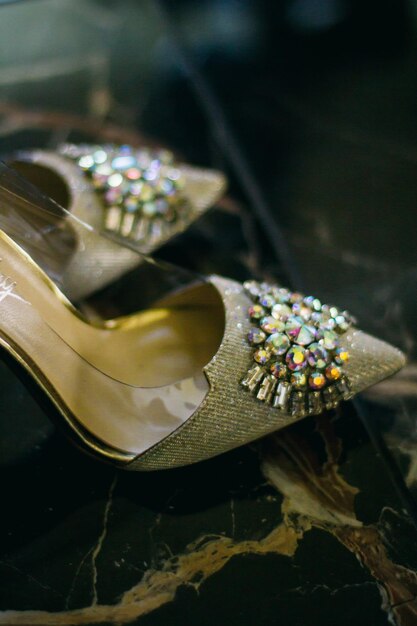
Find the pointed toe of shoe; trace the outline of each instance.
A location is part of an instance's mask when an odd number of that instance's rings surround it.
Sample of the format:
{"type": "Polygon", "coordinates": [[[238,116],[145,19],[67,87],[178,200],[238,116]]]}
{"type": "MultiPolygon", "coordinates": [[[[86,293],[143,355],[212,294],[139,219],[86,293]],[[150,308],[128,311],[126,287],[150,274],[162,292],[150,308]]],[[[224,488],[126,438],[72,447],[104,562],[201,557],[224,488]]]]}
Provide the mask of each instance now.
{"type": "Polygon", "coordinates": [[[406,358],[403,352],[390,344],[360,330],[356,329],[350,329],[343,338],[343,344],[349,352],[350,356],[349,362],[345,365],[345,371],[351,385],[351,390],[352,396],[385,379],[394,374],[406,364],[406,358]]]}
{"type": "MultiPolygon", "coordinates": [[[[215,356],[204,369],[210,388],[200,407],[181,427],[151,449],[131,462],[129,469],[146,470],[165,469],[189,464],[212,457],[271,433],[309,415],[314,415],[336,406],[342,400],[350,398],[357,393],[393,374],[405,364],[405,357],[400,350],[351,326],[347,331],[340,332],[332,349],[319,353],[324,343],[312,345],[305,347],[288,338],[295,329],[278,324],[281,330],[276,344],[266,339],[277,330],[269,327],[276,322],[276,316],[254,322],[254,295],[248,287],[219,277],[209,278],[222,297],[225,311],[225,328],[222,342],[215,356]],[[256,354],[260,349],[248,340],[255,329],[259,334],[255,341],[263,337],[261,350],[267,354],[256,354]],[[280,366],[287,368],[282,379],[271,374],[271,364],[277,366],[275,373],[280,374],[280,366]],[[271,343],[278,353],[282,347],[286,350],[279,355],[268,352],[271,343]],[[309,373],[301,386],[302,377],[292,375],[309,373]],[[331,364],[330,371],[322,363],[324,358],[331,364]],[[296,348],[295,352],[288,354],[290,347],[296,348]],[[266,364],[261,361],[265,355],[266,364]],[[303,365],[303,358],[309,362],[303,365]]],[[[272,309],[273,304],[269,294],[261,308],[272,309]]],[[[277,299],[289,291],[273,287],[277,299]]],[[[323,337],[323,342],[334,340],[336,333],[323,337]]],[[[307,326],[303,331],[304,340],[312,329],[307,326]]],[[[282,310],[288,316],[287,303],[282,310]]],[[[273,314],[280,313],[280,304],[273,314]]],[[[311,299],[307,298],[303,300],[310,305],[311,299]]],[[[271,286],[260,285],[264,290],[271,286]]]]}

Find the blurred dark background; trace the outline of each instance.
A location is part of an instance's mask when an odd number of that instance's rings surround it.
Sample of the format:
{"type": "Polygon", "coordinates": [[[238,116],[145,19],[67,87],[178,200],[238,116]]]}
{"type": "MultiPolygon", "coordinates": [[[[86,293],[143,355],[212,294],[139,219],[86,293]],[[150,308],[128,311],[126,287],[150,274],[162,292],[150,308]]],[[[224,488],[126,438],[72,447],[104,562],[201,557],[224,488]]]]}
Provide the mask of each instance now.
{"type": "MultiPolygon", "coordinates": [[[[338,300],[341,289],[345,301],[358,296],[358,307],[372,288],[374,296],[415,273],[415,217],[417,152],[416,143],[417,68],[416,41],[417,5],[411,0],[293,0],[265,1],[254,0],[166,1],[35,0],[5,4],[1,9],[0,36],[0,95],[4,113],[16,110],[73,113],[135,129],[177,150],[185,159],[225,169],[230,178],[230,193],[255,218],[254,229],[264,230],[258,269],[284,280],[298,280],[310,290],[338,300]]],[[[68,120],[52,136],[20,129],[5,115],[0,148],[46,143],[50,146],[69,135],[68,120]]],[[[381,315],[380,302],[368,303],[365,316],[381,315]]],[[[231,231],[219,245],[225,246],[234,236],[231,231]]]]}

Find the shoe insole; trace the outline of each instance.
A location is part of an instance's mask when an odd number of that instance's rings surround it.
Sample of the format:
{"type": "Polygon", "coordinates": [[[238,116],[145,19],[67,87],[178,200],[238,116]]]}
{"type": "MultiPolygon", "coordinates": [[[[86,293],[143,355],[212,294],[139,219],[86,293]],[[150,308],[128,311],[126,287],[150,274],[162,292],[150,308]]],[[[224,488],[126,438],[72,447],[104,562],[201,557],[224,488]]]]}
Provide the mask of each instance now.
{"type": "Polygon", "coordinates": [[[70,422],[74,418],[88,431],[113,448],[137,454],[162,439],[189,418],[203,400],[209,389],[202,369],[217,352],[224,332],[225,314],[219,292],[210,284],[193,286],[172,298],[172,307],[168,298],[162,307],[147,310],[101,326],[94,326],[82,319],[39,268],[7,236],[0,236],[0,332],[15,348],[28,368],[39,373],[37,377],[52,396],[70,422]]]}

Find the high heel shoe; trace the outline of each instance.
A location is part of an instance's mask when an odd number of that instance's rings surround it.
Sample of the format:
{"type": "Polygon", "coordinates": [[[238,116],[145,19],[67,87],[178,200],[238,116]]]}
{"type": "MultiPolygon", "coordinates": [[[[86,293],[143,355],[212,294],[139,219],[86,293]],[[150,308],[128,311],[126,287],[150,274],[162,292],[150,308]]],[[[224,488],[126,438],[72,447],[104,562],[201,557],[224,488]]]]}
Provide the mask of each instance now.
{"type": "MultiPolygon", "coordinates": [[[[237,282],[216,276],[190,279],[141,312],[116,319],[88,321],[76,310],[43,270],[63,279],[71,264],[71,244],[58,218],[63,211],[70,223],[75,219],[5,166],[0,167],[0,345],[25,368],[54,406],[59,419],[77,444],[99,459],[110,461],[125,469],[148,470],[171,468],[205,460],[311,415],[317,414],[390,375],[405,363],[401,351],[356,329],[351,315],[275,285],[237,282]]],[[[106,237],[111,254],[118,255],[122,247],[106,237]]],[[[91,237],[102,237],[91,229],[91,237]]]]}
{"type": "MultiPolygon", "coordinates": [[[[219,172],[176,162],[170,151],[117,145],[61,144],[56,151],[40,150],[28,150],[9,155],[6,163],[80,220],[96,229],[114,233],[134,243],[140,252],[149,254],[186,229],[215,203],[225,190],[226,178],[219,172]]],[[[77,300],[99,289],[138,265],[142,258],[125,247],[114,258],[105,239],[90,238],[89,230],[78,226],[78,222],[74,219],[68,227],[72,228],[74,241],[73,262],[61,288],[70,299],[77,300]]]]}

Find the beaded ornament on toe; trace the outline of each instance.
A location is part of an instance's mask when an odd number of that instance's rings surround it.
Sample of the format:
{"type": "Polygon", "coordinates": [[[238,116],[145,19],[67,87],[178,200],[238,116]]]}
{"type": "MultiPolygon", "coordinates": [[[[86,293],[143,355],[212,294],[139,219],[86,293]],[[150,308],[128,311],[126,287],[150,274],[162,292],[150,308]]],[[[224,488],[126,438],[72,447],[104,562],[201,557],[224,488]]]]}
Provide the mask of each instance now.
{"type": "Polygon", "coordinates": [[[245,291],[253,299],[253,305],[247,310],[254,327],[248,332],[248,342],[254,347],[253,358],[255,362],[242,381],[242,385],[260,400],[296,418],[303,417],[309,414],[318,414],[324,410],[336,407],[340,401],[351,397],[351,385],[343,367],[349,361],[349,352],[342,346],[341,338],[354,323],[354,318],[346,311],[341,312],[335,307],[323,304],[316,298],[297,293],[265,283],[247,281],[244,285],[245,291]]]}
{"type": "Polygon", "coordinates": [[[192,210],[191,204],[183,192],[185,181],[181,171],[177,167],[172,153],[165,150],[151,150],[147,148],[138,149],[127,145],[122,146],[110,145],[100,146],[65,144],[60,149],[61,154],[76,161],[79,166],[89,177],[102,199],[104,207],[104,229],[118,234],[134,241],[152,245],[169,233],[171,229],[188,221],[192,210]]]}

